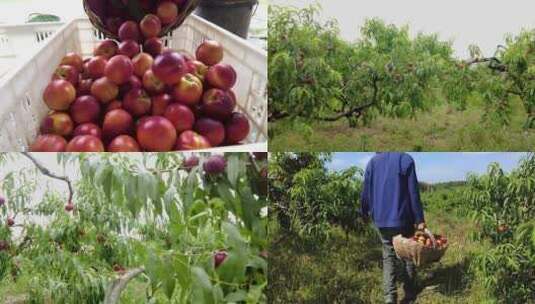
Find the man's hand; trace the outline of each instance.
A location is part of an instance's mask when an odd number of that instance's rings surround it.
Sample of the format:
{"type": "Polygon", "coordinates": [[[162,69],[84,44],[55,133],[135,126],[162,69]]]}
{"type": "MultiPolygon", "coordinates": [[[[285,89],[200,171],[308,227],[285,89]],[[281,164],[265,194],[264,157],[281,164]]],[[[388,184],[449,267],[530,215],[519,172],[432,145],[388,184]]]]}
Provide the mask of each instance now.
{"type": "Polygon", "coordinates": [[[427,227],[425,222],[424,222],[417,224],[417,230],[422,230],[422,231],[426,229],[427,227]]]}

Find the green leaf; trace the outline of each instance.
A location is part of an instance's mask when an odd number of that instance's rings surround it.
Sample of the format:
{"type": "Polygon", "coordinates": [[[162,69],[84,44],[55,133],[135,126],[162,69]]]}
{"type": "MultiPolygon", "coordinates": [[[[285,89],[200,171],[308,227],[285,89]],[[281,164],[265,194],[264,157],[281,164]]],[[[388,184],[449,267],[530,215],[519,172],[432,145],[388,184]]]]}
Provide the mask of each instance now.
{"type": "Polygon", "coordinates": [[[192,303],[205,304],[216,303],[214,297],[213,286],[208,275],[205,270],[199,267],[192,267],[191,271],[192,271],[193,286],[192,287],[192,303]]]}
{"type": "Polygon", "coordinates": [[[218,267],[216,271],[219,275],[222,280],[228,283],[244,283],[245,280],[246,268],[248,261],[246,253],[245,248],[241,247],[228,251],[227,256],[223,263],[218,267]]]}
{"type": "Polygon", "coordinates": [[[230,293],[224,298],[225,302],[238,302],[245,301],[247,298],[247,292],[243,290],[238,290],[238,291],[230,293]]]}
{"type": "Polygon", "coordinates": [[[245,162],[241,161],[240,159],[240,155],[237,153],[232,153],[227,156],[227,177],[230,183],[234,188],[240,175],[245,173],[245,162]]]}
{"type": "Polygon", "coordinates": [[[246,242],[242,236],[241,235],[237,227],[233,224],[228,222],[224,222],[222,225],[222,229],[226,234],[228,238],[228,243],[230,247],[242,249],[246,247],[246,242]]]}
{"type": "Polygon", "coordinates": [[[180,286],[184,290],[189,290],[191,283],[191,276],[189,260],[187,256],[176,253],[174,256],[174,268],[176,275],[177,280],[180,286]]]}

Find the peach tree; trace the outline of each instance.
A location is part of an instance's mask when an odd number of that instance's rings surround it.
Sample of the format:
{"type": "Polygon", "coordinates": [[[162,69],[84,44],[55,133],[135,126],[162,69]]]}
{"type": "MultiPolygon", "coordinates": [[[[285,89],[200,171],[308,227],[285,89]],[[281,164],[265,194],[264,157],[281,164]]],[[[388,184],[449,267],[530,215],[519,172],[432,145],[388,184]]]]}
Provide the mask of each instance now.
{"type": "Polygon", "coordinates": [[[329,226],[340,226],[345,232],[361,230],[362,226],[359,220],[359,199],[362,180],[362,173],[360,169],[350,168],[340,172],[333,172],[326,169],[326,164],[332,156],[328,153],[273,153],[270,163],[269,182],[270,180],[269,194],[271,214],[281,228],[289,235],[294,235],[306,241],[309,240],[316,243],[320,239],[329,237],[329,226]]]}
{"type": "Polygon", "coordinates": [[[21,296],[33,303],[120,303],[137,303],[142,302],[175,303],[266,302],[264,291],[266,284],[267,259],[266,210],[267,161],[264,154],[232,153],[221,155],[200,154],[187,156],[180,154],[57,154],[57,165],[70,174],[64,175],[49,167],[33,154],[1,154],[0,165],[5,169],[1,179],[0,218],[6,224],[0,225],[0,278],[3,286],[15,286],[24,293],[11,295],[7,289],[7,296],[21,296]],[[26,167],[13,169],[9,164],[26,161],[26,167]]]}
{"type": "Polygon", "coordinates": [[[497,164],[490,165],[487,174],[478,177],[473,175],[469,179],[468,188],[464,196],[468,203],[467,205],[480,229],[475,233],[475,237],[490,240],[492,244],[492,249],[476,255],[471,267],[482,279],[487,288],[493,291],[497,298],[510,300],[506,303],[518,303],[529,302],[535,292],[535,221],[535,154],[529,154],[521,162],[518,168],[507,175],[497,164]]]}
{"type": "Polygon", "coordinates": [[[451,43],[439,40],[438,35],[420,33],[412,37],[407,26],[399,27],[387,24],[378,19],[368,19],[361,28],[358,40],[351,42],[341,39],[336,21],[319,22],[318,14],[320,7],[315,5],[302,9],[288,8],[276,6],[270,6],[269,44],[269,120],[275,121],[286,117],[309,125],[314,121],[332,121],[346,119],[351,127],[356,127],[360,122],[365,124],[377,116],[396,117],[415,116],[418,111],[425,111],[443,101],[461,110],[466,109],[469,98],[476,95],[485,101],[483,120],[497,122],[502,125],[510,124],[511,102],[520,98],[527,115],[526,127],[532,127],[535,110],[535,32],[526,30],[516,36],[510,35],[493,57],[484,58],[477,46],[470,46],[471,58],[464,60],[455,57],[451,43]]]}
{"type": "Polygon", "coordinates": [[[535,110],[535,30],[523,30],[517,35],[509,34],[506,38],[505,45],[499,45],[493,57],[483,57],[479,48],[474,45],[470,47],[471,58],[462,62],[458,65],[460,69],[470,74],[466,81],[458,84],[468,93],[471,89],[479,92],[485,101],[487,117],[505,124],[510,124],[511,102],[516,99],[520,100],[527,115],[524,128],[534,128],[535,110]]]}
{"type": "Polygon", "coordinates": [[[351,126],[356,126],[359,119],[365,122],[378,115],[399,117],[415,115],[417,110],[427,108],[431,98],[431,89],[441,81],[440,76],[443,72],[455,65],[452,55],[453,51],[449,42],[439,41],[436,35],[419,34],[415,38],[411,38],[407,27],[398,27],[386,24],[379,19],[368,19],[361,29],[361,38],[353,43],[341,40],[336,22],[330,21],[323,23],[316,21],[319,7],[313,6],[301,10],[272,6],[270,10],[269,49],[269,61],[270,117],[272,121],[286,116],[308,120],[333,121],[346,118],[351,126]]]}

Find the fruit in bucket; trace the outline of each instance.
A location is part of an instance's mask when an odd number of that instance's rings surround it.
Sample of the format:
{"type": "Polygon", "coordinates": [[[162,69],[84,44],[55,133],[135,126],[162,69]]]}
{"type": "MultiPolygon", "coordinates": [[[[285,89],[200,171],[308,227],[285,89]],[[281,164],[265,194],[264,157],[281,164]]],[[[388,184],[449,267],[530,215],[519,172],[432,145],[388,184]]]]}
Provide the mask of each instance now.
{"type": "Polygon", "coordinates": [[[151,106],[151,99],[149,95],[142,89],[136,88],[127,93],[124,98],[122,106],[124,110],[128,111],[131,115],[135,117],[140,117],[150,112],[151,106]]]}
{"type": "Polygon", "coordinates": [[[207,138],[193,131],[189,130],[181,133],[179,136],[175,146],[175,150],[196,150],[207,149],[211,147],[211,146],[207,138]]]}
{"type": "Polygon", "coordinates": [[[141,151],[139,146],[136,140],[132,137],[128,135],[121,135],[113,139],[109,145],[107,151],[110,152],[137,152],[141,151]]]}
{"type": "Polygon", "coordinates": [[[140,39],[140,34],[138,24],[133,21],[126,21],[119,27],[118,32],[118,36],[121,41],[130,40],[139,41],[140,39]]]}
{"type": "Polygon", "coordinates": [[[140,24],[140,28],[142,33],[145,38],[150,38],[159,36],[160,33],[162,28],[162,23],[158,16],[157,16],[153,14],[148,14],[141,20],[140,24]]]}
{"type": "Polygon", "coordinates": [[[66,151],[69,152],[104,152],[104,147],[102,141],[98,138],[92,135],[81,135],[75,137],[67,144],[66,151]]]}
{"type": "Polygon", "coordinates": [[[79,72],[75,67],[68,65],[60,65],[55,71],[53,75],[52,80],[55,80],[60,79],[65,80],[69,82],[74,86],[78,85],[80,73],[79,72]]]}
{"type": "Polygon", "coordinates": [[[152,69],[156,77],[168,85],[172,85],[177,84],[186,73],[186,61],[184,56],[176,52],[169,51],[163,53],[155,58],[152,69]]]}
{"type": "Polygon", "coordinates": [[[51,112],[43,119],[40,130],[42,134],[54,134],[62,136],[67,136],[71,135],[74,127],[74,123],[70,116],[66,113],[62,112],[51,112]]]}
{"type": "Polygon", "coordinates": [[[120,85],[128,81],[129,78],[133,75],[134,69],[132,62],[130,58],[124,55],[116,55],[109,60],[106,65],[105,70],[105,76],[110,80],[116,84],[120,85]]]}
{"type": "Polygon", "coordinates": [[[107,77],[103,77],[96,80],[92,83],[90,91],[91,95],[95,97],[103,103],[107,103],[117,97],[119,93],[119,87],[107,77]]]}
{"type": "Polygon", "coordinates": [[[136,55],[140,53],[140,46],[136,41],[132,40],[125,40],[119,44],[118,53],[118,54],[128,56],[126,57],[132,58],[136,56],[136,55]]]}
{"type": "Polygon", "coordinates": [[[161,23],[167,25],[167,24],[171,24],[175,22],[178,16],[178,7],[175,2],[169,1],[163,1],[158,5],[157,10],[157,15],[158,17],[161,21],[161,23]]]}
{"type": "Polygon", "coordinates": [[[88,61],[85,66],[85,70],[90,79],[96,79],[100,78],[104,76],[104,72],[107,61],[106,57],[102,56],[95,56],[88,61]]]}
{"type": "MultiPolygon", "coordinates": [[[[420,231],[419,231],[415,233],[415,235],[410,239],[426,247],[430,248],[434,248],[433,243],[433,242],[430,237],[426,234],[420,231]]],[[[434,235],[434,236],[436,243],[436,248],[440,248],[444,247],[447,243],[447,239],[441,235],[438,234],[434,235]]]]}
{"type": "Polygon", "coordinates": [[[216,120],[208,118],[201,118],[195,123],[194,130],[198,133],[203,136],[209,141],[211,146],[218,146],[224,142],[225,138],[225,129],[224,125],[220,122],[216,120]]]}
{"type": "Polygon", "coordinates": [[[163,50],[162,40],[154,35],[158,29],[157,13],[143,17],[145,21],[138,25],[131,21],[121,25],[118,31],[123,40],[119,46],[114,40],[104,40],[96,45],[92,57],[84,58],[74,53],[67,54],[56,69],[43,93],[43,101],[52,111],[43,118],[40,133],[30,147],[30,151],[66,151],[70,152],[95,151],[123,152],[148,151],[195,150],[240,143],[250,132],[250,122],[245,114],[234,112],[237,103],[236,96],[231,89],[236,82],[237,75],[232,66],[222,63],[223,47],[217,42],[208,39],[197,48],[196,57],[168,49],[163,50]],[[144,49],[139,53],[139,43],[143,43],[144,49]]]}
{"type": "Polygon", "coordinates": [[[218,42],[213,40],[206,40],[197,48],[196,53],[196,59],[209,66],[214,65],[220,62],[223,58],[224,54],[223,50],[223,46],[218,42]]]}
{"type": "Polygon", "coordinates": [[[150,69],[148,70],[147,70],[143,76],[142,83],[143,81],[143,87],[148,91],[156,94],[163,93],[165,89],[165,83],[162,82],[159,78],[155,76],[154,72],[150,69]]]}
{"type": "Polygon", "coordinates": [[[151,112],[153,116],[164,116],[164,114],[169,104],[170,104],[174,101],[170,95],[168,94],[161,94],[152,97],[152,108],[151,112]]]}
{"type": "Polygon", "coordinates": [[[222,90],[218,89],[210,89],[204,93],[202,102],[201,106],[201,110],[203,114],[211,118],[218,119],[216,120],[224,121],[231,116],[233,111],[235,107],[235,103],[230,94],[222,90]]]}
{"type": "Polygon", "coordinates": [[[249,121],[245,115],[241,113],[236,112],[226,121],[225,125],[226,141],[229,144],[236,144],[240,142],[245,139],[248,135],[250,131],[250,126],[249,121]]]}
{"type": "Polygon", "coordinates": [[[176,101],[188,105],[193,105],[197,104],[200,100],[202,96],[203,92],[203,85],[200,79],[192,74],[188,73],[183,76],[180,80],[178,84],[176,84],[173,90],[173,96],[176,101]]]}
{"type": "Polygon", "coordinates": [[[63,137],[58,135],[52,134],[45,134],[43,135],[39,135],[34,142],[30,147],[30,152],[63,152],[66,150],[67,142],[63,137]]]}
{"type": "Polygon", "coordinates": [[[237,77],[236,73],[233,67],[227,64],[217,64],[210,67],[207,72],[205,77],[206,77],[207,82],[210,86],[214,88],[218,88],[226,91],[230,89],[235,85],[237,77]]]}
{"type": "Polygon", "coordinates": [[[100,42],[94,50],[94,53],[93,51],[94,56],[102,56],[106,58],[107,59],[109,59],[116,55],[116,54],[118,50],[118,46],[117,44],[114,40],[108,39],[100,42]]]}
{"type": "Polygon", "coordinates": [[[143,77],[146,71],[150,69],[152,65],[154,60],[152,56],[150,54],[146,53],[139,53],[139,54],[135,56],[132,60],[132,61],[134,68],[134,74],[139,77],[143,77]]]}
{"type": "Polygon", "coordinates": [[[164,117],[166,117],[175,127],[178,134],[184,131],[192,129],[195,121],[195,117],[194,114],[189,107],[178,103],[175,103],[168,105],[164,113],[164,117]]]}
{"type": "Polygon", "coordinates": [[[101,110],[100,104],[96,98],[87,94],[86,96],[81,96],[77,98],[70,108],[70,114],[74,123],[81,124],[89,122],[96,122],[100,118],[100,114],[101,110]]]}
{"type": "Polygon", "coordinates": [[[154,37],[149,39],[148,39],[144,42],[143,47],[144,52],[148,52],[151,56],[155,57],[161,54],[163,49],[163,44],[161,40],[161,39],[154,37]]]}
{"type": "Polygon", "coordinates": [[[75,67],[78,71],[82,71],[83,67],[83,60],[81,56],[75,53],[71,52],[71,53],[66,54],[61,61],[60,65],[67,65],[75,67]]]}
{"type": "Polygon", "coordinates": [[[68,109],[70,105],[75,99],[76,95],[76,91],[73,85],[69,82],[61,79],[51,81],[45,89],[43,96],[44,101],[51,110],[63,111],[68,109]]]}
{"type": "Polygon", "coordinates": [[[79,125],[74,129],[73,136],[86,135],[92,135],[98,138],[102,138],[102,132],[99,126],[93,123],[84,123],[79,125]]]}
{"type": "Polygon", "coordinates": [[[119,135],[128,134],[132,133],[134,126],[134,122],[132,116],[126,111],[122,109],[116,109],[109,112],[105,115],[102,128],[102,132],[103,136],[106,141],[111,140],[119,135]]]}
{"type": "Polygon", "coordinates": [[[142,148],[147,151],[166,152],[172,150],[176,142],[177,134],[174,126],[167,118],[159,116],[152,116],[148,117],[145,117],[140,120],[138,124],[136,133],[137,135],[137,140],[142,148]]]}

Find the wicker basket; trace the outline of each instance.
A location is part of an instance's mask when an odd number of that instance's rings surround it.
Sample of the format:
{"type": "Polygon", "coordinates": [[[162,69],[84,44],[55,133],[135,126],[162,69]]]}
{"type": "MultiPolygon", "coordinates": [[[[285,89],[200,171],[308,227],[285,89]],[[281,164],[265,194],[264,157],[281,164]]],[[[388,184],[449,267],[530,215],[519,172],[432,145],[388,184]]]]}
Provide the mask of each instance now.
{"type": "MultiPolygon", "coordinates": [[[[423,245],[415,241],[410,238],[406,238],[401,235],[398,235],[393,238],[393,243],[394,249],[396,253],[401,259],[413,261],[416,266],[421,266],[433,263],[439,261],[444,255],[448,247],[448,243],[439,248],[435,247],[430,248],[423,245]]],[[[432,243],[435,243],[434,238],[432,243]]],[[[429,234],[432,236],[432,233],[429,234]]]]}
{"type": "MultiPolygon", "coordinates": [[[[171,32],[175,29],[179,27],[190,14],[194,11],[198,4],[200,0],[186,0],[182,7],[180,9],[176,22],[163,27],[160,33],[160,37],[164,36],[171,32]]],[[[102,19],[103,16],[96,13],[91,9],[90,0],[83,0],[83,6],[86,13],[89,19],[93,26],[103,33],[107,38],[118,39],[118,35],[112,32],[106,28],[105,24],[102,19]]]]}

